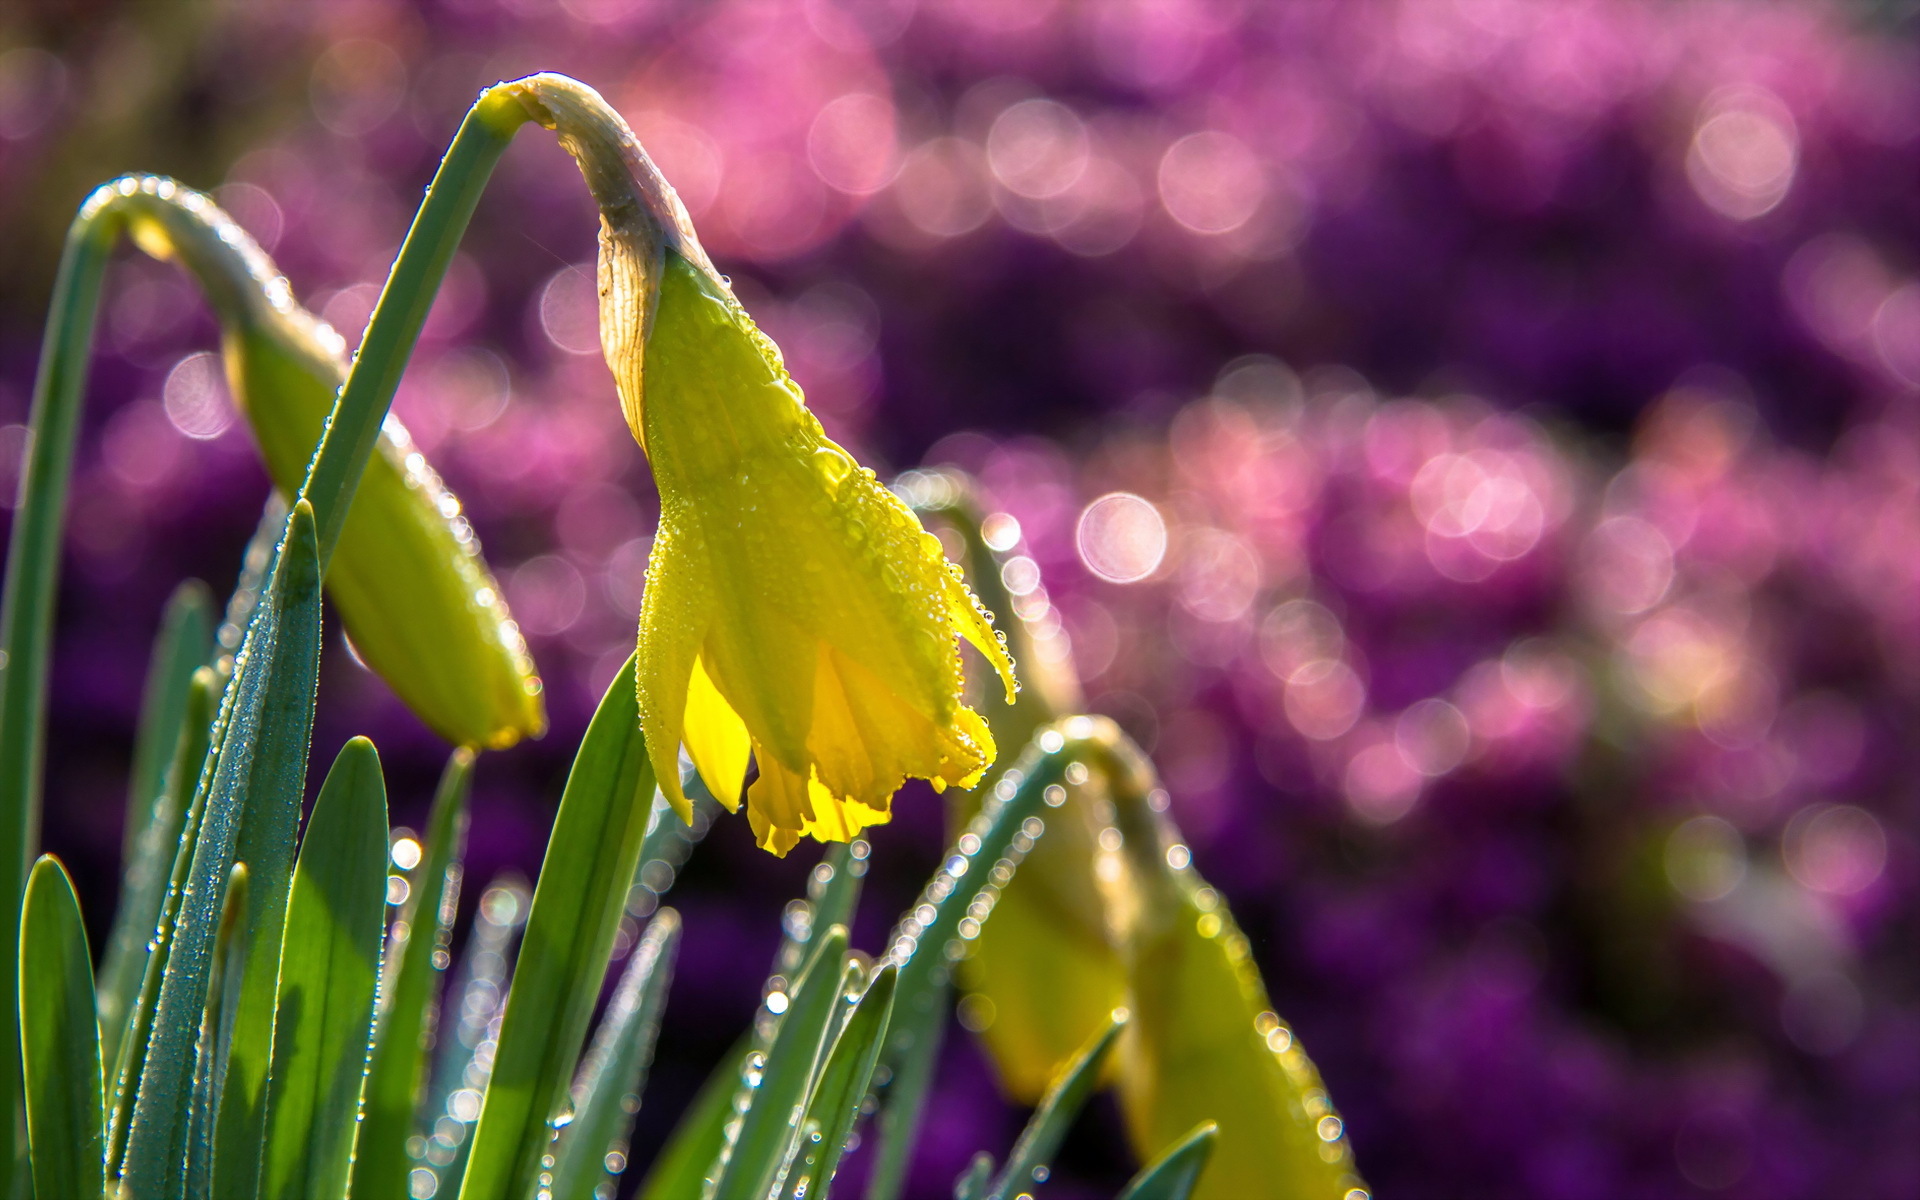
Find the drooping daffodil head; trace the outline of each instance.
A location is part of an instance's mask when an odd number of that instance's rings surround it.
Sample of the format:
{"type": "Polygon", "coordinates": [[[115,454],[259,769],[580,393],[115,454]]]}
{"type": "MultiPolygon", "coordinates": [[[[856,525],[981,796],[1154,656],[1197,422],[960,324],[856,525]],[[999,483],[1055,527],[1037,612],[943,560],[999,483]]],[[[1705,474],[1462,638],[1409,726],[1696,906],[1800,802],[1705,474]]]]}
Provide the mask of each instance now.
{"type": "Polygon", "coordinates": [[[1015,687],[1012,662],[988,615],[910,508],[826,435],[786,370],[776,345],[760,331],[700,249],[682,207],[622,124],[609,135],[605,104],[550,82],[529,103],[577,157],[603,209],[600,272],[602,339],[630,427],[650,463],[662,505],[638,621],[637,686],[642,721],[660,785],[684,818],[691,813],[677,770],[682,745],[713,795],[736,810],[744,786],[753,836],[764,849],[784,855],[803,835],[842,842],[889,818],[892,795],[909,778],[929,779],[936,789],[973,786],[996,755],[987,724],[965,703],[960,641],[971,642],[992,666],[1011,701],[1015,687]],[[745,788],[750,756],[758,777],[745,788]]]}
{"type": "Polygon", "coordinates": [[[761,846],[782,854],[803,834],[843,841],[888,817],[891,796],[908,777],[967,788],[977,781],[996,753],[985,722],[964,703],[959,638],[974,643],[997,669],[1011,697],[1012,665],[990,622],[934,538],[904,503],[824,433],[781,364],[780,355],[723,285],[685,257],[667,253],[635,433],[647,449],[662,503],[640,618],[638,688],[659,777],[679,804],[674,758],[683,743],[707,786],[726,804],[739,796],[750,747],[759,771],[746,799],[753,831],[761,846]]]}

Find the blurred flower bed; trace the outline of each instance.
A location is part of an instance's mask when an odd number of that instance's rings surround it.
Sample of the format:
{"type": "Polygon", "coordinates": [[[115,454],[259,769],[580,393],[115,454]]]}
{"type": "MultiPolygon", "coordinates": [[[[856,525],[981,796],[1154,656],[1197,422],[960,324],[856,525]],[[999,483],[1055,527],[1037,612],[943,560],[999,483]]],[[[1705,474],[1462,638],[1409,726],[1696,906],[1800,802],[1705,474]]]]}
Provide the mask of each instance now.
{"type": "MultiPolygon", "coordinates": [[[[10,495],[53,248],[84,188],[122,168],[167,169],[216,193],[351,343],[457,117],[484,83],[549,68],[590,81],[630,118],[835,437],[897,467],[951,463],[976,473],[1002,513],[990,525],[1023,616],[1059,633],[1092,698],[1156,752],[1197,862],[1233,901],[1280,1006],[1319,1062],[1381,1196],[1896,1196],[1920,1189],[1920,974],[1912,733],[1920,691],[1920,240],[1920,60],[1858,6],[1416,0],[1398,4],[875,0],[871,2],[357,1],[319,7],[209,5],[163,19],[131,4],[0,17],[1,270],[0,495],[10,495]]],[[[395,410],[465,501],[546,675],[557,735],[489,763],[478,783],[473,870],[531,869],[568,746],[629,646],[653,520],[651,487],[617,416],[593,321],[592,208],[563,154],[532,139],[509,154],[444,289],[395,410]]],[[[206,314],[181,275],[131,258],[111,277],[73,511],[55,690],[48,840],[103,890],[114,876],[118,776],[153,620],[176,578],[230,582],[265,483],[228,405],[206,314]]],[[[798,891],[807,863],[770,872],[724,830],[690,865],[692,939],[659,1070],[663,1096],[688,1093],[754,1001],[770,945],[733,938],[798,891]]],[[[417,728],[381,686],[331,647],[318,753],[364,726],[417,728]]],[[[423,812],[441,749],[425,731],[383,744],[399,814],[423,812]]],[[[907,797],[874,862],[936,854],[939,806],[907,797]]],[[[959,1130],[921,1165],[916,1187],[938,1196],[986,1134],[959,1130]]],[[[980,1092],[988,1068],[957,1042],[946,1087],[980,1092]]]]}

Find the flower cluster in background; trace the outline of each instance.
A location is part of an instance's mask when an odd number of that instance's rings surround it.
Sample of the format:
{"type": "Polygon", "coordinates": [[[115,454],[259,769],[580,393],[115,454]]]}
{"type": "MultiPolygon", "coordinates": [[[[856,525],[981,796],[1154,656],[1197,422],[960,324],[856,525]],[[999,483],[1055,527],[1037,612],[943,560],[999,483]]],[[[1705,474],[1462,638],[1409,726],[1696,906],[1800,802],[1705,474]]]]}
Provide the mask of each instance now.
{"type": "MultiPolygon", "coordinates": [[[[1347,1114],[1361,1168],[1382,1195],[1894,1196],[1920,1188],[1920,1003],[1911,732],[1920,704],[1920,221],[1920,52],[1870,6],[1713,0],[792,0],[351,1],[323,6],[204,5],[164,17],[126,3],[0,16],[0,495],[11,495],[53,254],[86,187],[123,169],[161,169],[212,191],[277,259],[303,300],[353,342],[458,114],[492,80],[553,68],[591,82],[629,117],[833,435],[873,462],[961,464],[982,479],[1022,616],[1063,634],[1093,700],[1155,750],[1199,865],[1241,915],[1272,989],[1347,1114]]],[[[548,681],[555,736],[481,764],[471,873],[533,869],[568,746],[630,646],[656,504],[599,355],[593,296],[594,212],[565,154],[533,130],[505,158],[435,308],[395,410],[464,501],[548,681]]],[[[97,896],[113,886],[122,763],[153,623],[175,579],[230,583],[266,484],[227,401],[206,311],[176,270],[129,255],[110,275],[73,505],[55,682],[48,838],[97,896]]],[[[800,889],[805,862],[770,869],[724,827],[688,866],[689,939],[658,1073],[661,1110],[691,1091],[758,998],[767,914],[800,889]]],[[[422,814],[442,748],[334,641],[318,749],[378,729],[400,818],[422,814]]],[[[872,889],[907,896],[939,844],[937,803],[909,795],[877,842],[872,889]]],[[[915,1186],[933,1196],[997,1133],[960,1123],[931,1137],[915,1186]]],[[[990,1085],[977,1053],[956,1039],[944,1087],[974,1097],[990,1085]]],[[[1085,1195],[1071,1149],[1050,1190],[1085,1195]]],[[[636,1165],[665,1133],[642,1122],[636,1165]]]]}

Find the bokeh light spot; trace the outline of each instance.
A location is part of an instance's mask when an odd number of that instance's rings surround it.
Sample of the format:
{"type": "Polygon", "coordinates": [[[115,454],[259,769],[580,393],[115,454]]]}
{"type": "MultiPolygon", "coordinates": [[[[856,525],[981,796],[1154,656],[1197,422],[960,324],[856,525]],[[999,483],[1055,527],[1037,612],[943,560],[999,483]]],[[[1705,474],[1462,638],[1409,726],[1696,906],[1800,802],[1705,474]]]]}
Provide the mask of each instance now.
{"type": "Polygon", "coordinates": [[[597,282],[594,272],[583,267],[571,266],[554,273],[541,290],[538,304],[541,327],[552,344],[568,354],[587,355],[600,350],[597,282]]]}
{"type": "Polygon", "coordinates": [[[1762,88],[1742,87],[1716,93],[1704,107],[1686,159],[1687,174],[1696,192],[1711,209],[1733,220],[1755,219],[1778,206],[1791,187],[1798,167],[1799,141],[1793,117],[1776,95],[1762,88]]]}
{"type": "Polygon", "coordinates": [[[1116,492],[1097,498],[1081,514],[1076,527],[1076,547],[1082,561],[1094,575],[1113,583],[1132,583],[1152,575],[1164,559],[1168,545],[1168,531],[1164,520],[1154,504],[1133,493],[1116,492]]]}
{"type": "Polygon", "coordinates": [[[219,355],[204,351],[191,354],[180,360],[169,372],[163,385],[162,398],[167,418],[182,434],[197,440],[209,440],[219,437],[234,423],[235,415],[227,394],[224,368],[219,355]]]}
{"type": "Polygon", "coordinates": [[[1163,206],[1174,220],[1192,232],[1205,235],[1225,234],[1241,228],[1251,220],[1268,192],[1264,166],[1246,145],[1233,135],[1219,131],[1204,131],[1181,138],[1167,150],[1158,167],[1158,187],[1163,206]]]}
{"type": "Polygon", "coordinates": [[[1031,199],[1044,199],[1062,194],[1074,185],[1086,171],[1089,158],[1089,139],[1083,122],[1071,109],[1049,98],[1026,99],[1009,107],[994,121],[986,141],[987,158],[995,178],[1012,193],[1031,199]]]}
{"type": "Polygon", "coordinates": [[[1813,805],[1799,811],[1789,823],[1783,839],[1783,852],[1788,870],[1798,882],[1812,890],[1833,895],[1858,894],[1880,878],[1887,860],[1887,840],[1879,820],[1866,810],[1850,805],[1813,805]]]}
{"type": "Polygon", "coordinates": [[[808,152],[810,165],[820,179],[831,187],[848,194],[864,196],[880,190],[890,182],[899,169],[894,106],[887,98],[866,92],[850,92],[831,101],[819,111],[808,131],[808,152]]]}

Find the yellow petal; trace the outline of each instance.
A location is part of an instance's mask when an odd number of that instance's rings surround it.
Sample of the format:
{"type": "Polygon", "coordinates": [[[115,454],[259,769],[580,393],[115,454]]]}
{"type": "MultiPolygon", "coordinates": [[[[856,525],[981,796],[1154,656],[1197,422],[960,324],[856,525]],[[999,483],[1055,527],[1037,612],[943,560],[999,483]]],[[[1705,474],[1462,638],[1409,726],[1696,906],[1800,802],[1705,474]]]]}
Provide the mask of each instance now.
{"type": "Polygon", "coordinates": [[[649,754],[660,788],[684,821],[692,822],[691,807],[680,784],[679,755],[684,719],[689,707],[689,681],[695,667],[709,604],[697,557],[678,551],[682,539],[663,521],[654,542],[640,618],[636,667],[636,686],[639,709],[649,754]]]}
{"type": "Polygon", "coordinates": [[[809,780],[808,794],[812,815],[805,823],[802,833],[822,841],[849,842],[867,827],[888,822],[891,818],[890,811],[874,808],[853,799],[836,797],[817,778],[809,780]]]}
{"type": "Polygon", "coordinates": [[[947,752],[939,774],[931,777],[937,790],[944,790],[945,783],[952,783],[964,789],[974,787],[997,756],[997,746],[987,723],[972,709],[962,706],[956,710],[953,730],[943,740],[947,752]]]}
{"type": "Polygon", "coordinates": [[[784,856],[798,841],[805,823],[808,806],[807,783],[801,776],[788,769],[756,744],[753,750],[760,765],[760,774],[748,791],[749,820],[757,844],[778,856],[784,856]]]}
{"type": "Polygon", "coordinates": [[[939,751],[933,723],[894,693],[879,678],[835,649],[822,645],[816,667],[812,728],[807,742],[817,776],[830,795],[846,797],[876,810],[886,810],[887,800],[909,775],[926,776],[938,761],[939,751]]]}
{"type": "Polygon", "coordinates": [[[738,809],[750,752],[750,740],[746,726],[713,684],[700,659],[695,658],[688,686],[683,741],[693,762],[710,791],[730,812],[738,809]]]}
{"type": "Polygon", "coordinates": [[[979,650],[995,670],[1003,686],[1006,704],[1014,704],[1018,686],[1012,660],[1000,634],[993,627],[991,617],[963,581],[956,575],[949,577],[946,590],[948,613],[956,631],[979,650]]]}

